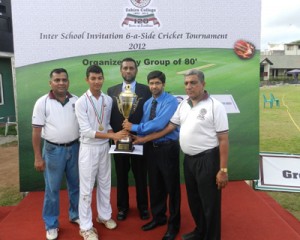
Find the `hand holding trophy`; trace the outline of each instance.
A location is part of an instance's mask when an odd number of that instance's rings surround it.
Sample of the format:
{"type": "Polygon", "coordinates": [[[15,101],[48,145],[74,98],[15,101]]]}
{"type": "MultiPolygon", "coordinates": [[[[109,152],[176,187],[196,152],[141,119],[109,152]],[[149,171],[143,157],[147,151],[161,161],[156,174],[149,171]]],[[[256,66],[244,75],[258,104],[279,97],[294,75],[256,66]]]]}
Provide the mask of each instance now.
{"type": "MultiPolygon", "coordinates": [[[[127,121],[129,117],[134,112],[138,104],[139,100],[137,95],[130,90],[130,85],[126,85],[125,87],[125,91],[120,93],[119,97],[117,99],[118,107],[120,112],[127,121]]],[[[127,137],[117,141],[115,151],[119,151],[132,152],[134,149],[133,142],[129,132],[127,137]]]]}

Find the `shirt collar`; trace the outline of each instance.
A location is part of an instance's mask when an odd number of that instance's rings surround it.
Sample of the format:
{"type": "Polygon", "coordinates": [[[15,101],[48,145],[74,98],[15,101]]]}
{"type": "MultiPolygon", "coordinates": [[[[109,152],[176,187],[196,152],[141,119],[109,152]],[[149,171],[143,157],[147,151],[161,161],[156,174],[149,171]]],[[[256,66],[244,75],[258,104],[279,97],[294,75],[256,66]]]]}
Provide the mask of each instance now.
{"type": "Polygon", "coordinates": [[[49,95],[48,93],[49,98],[55,100],[59,102],[64,106],[65,104],[69,102],[69,99],[73,97],[67,90],[66,94],[65,99],[63,103],[58,100],[55,96],[52,89],[51,91],[50,89],[49,95]]]}
{"type": "MultiPolygon", "coordinates": [[[[50,90],[49,94],[48,94],[50,99],[56,99],[56,98],[52,90],[50,90]]],[[[67,90],[66,97],[67,98],[72,98],[73,97],[67,90]]]]}
{"type": "MultiPolygon", "coordinates": [[[[204,89],[204,94],[202,98],[201,100],[200,98],[200,101],[198,103],[202,101],[204,101],[208,99],[209,97],[209,93],[205,90],[204,89]]],[[[193,107],[193,106],[192,102],[190,98],[188,98],[187,101],[190,106],[193,107]]]]}
{"type": "MultiPolygon", "coordinates": [[[[154,99],[158,102],[161,102],[163,99],[166,93],[164,90],[158,98],[156,98],[154,99]]],[[[152,97],[152,101],[154,98],[155,97],[152,97]]]]}
{"type": "MultiPolygon", "coordinates": [[[[86,92],[87,96],[92,97],[90,96],[94,96],[93,95],[90,90],[89,88],[86,92]]],[[[101,96],[103,92],[101,90],[100,92],[100,96],[101,96]]]]}

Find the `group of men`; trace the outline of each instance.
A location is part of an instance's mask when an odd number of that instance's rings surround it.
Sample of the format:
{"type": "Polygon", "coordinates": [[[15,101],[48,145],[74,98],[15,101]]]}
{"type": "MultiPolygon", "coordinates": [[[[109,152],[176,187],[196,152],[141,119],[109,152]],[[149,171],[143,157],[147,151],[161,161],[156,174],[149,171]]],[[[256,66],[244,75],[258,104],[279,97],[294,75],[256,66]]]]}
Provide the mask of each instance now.
{"type": "Polygon", "coordinates": [[[117,221],[124,221],[130,211],[129,207],[128,174],[132,170],[135,181],[137,208],[142,221],[150,218],[148,207],[148,183],[150,196],[150,207],[152,220],[141,227],[144,232],[167,224],[167,228],[162,240],[174,240],[180,229],[180,146],[184,154],[184,174],[189,206],[196,226],[193,231],[182,236],[183,239],[208,240],[220,239],[221,231],[221,189],[227,185],[228,179],[227,171],[228,151],[228,122],[225,109],[222,104],[210,96],[205,90],[204,74],[198,70],[190,70],[185,74],[184,81],[186,92],[189,98],[178,104],[177,99],[165,91],[166,77],[162,71],[152,71],[147,75],[148,86],[135,82],[138,68],[134,59],[126,58],[121,61],[120,71],[123,79],[122,83],[109,88],[106,94],[101,91],[104,81],[104,74],[101,66],[93,65],[88,67],[85,80],[90,88],[79,98],[68,92],[69,80],[67,71],[62,68],[50,71],[50,92],[38,99],[34,107],[32,119],[33,132],[32,137],[36,170],[44,172],[45,186],[45,193],[43,211],[47,240],[58,239],[59,215],[59,192],[62,180],[65,174],[69,196],[69,218],[70,222],[79,224],[81,236],[86,240],[98,240],[97,229],[93,227],[91,201],[95,182],[97,182],[96,196],[97,214],[95,220],[109,229],[115,229],[118,225],[112,218],[112,208],[110,203],[111,179],[110,140],[115,142],[127,137],[129,133],[136,135],[134,144],[144,144],[144,155],[127,154],[119,153],[114,155],[117,184],[117,221]],[[134,112],[125,120],[118,107],[118,95],[128,87],[140,98],[134,112]]]}

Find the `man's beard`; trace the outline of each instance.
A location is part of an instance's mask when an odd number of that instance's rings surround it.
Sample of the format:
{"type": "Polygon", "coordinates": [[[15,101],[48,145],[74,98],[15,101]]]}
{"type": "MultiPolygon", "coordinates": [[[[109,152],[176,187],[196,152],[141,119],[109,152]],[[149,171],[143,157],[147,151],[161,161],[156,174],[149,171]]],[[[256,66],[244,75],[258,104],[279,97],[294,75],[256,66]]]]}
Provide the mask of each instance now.
{"type": "Polygon", "coordinates": [[[127,79],[129,78],[123,77],[123,78],[125,82],[132,83],[135,79],[135,75],[134,77],[127,79]]]}

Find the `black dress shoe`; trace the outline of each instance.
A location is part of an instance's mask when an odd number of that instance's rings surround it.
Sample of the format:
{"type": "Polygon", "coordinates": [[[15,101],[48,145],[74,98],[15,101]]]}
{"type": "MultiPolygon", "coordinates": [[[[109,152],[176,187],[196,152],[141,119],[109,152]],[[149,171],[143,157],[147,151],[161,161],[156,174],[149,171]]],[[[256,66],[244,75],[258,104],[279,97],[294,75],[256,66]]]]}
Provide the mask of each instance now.
{"type": "Polygon", "coordinates": [[[163,237],[162,240],[174,240],[175,239],[178,232],[179,231],[167,231],[163,237]]]}
{"type": "Polygon", "coordinates": [[[140,218],[143,220],[149,219],[150,217],[148,210],[143,210],[141,211],[140,212],[140,218]]]}
{"type": "Polygon", "coordinates": [[[196,240],[201,239],[197,231],[195,230],[191,232],[186,234],[182,235],[182,239],[185,240],[196,240]]]}
{"type": "Polygon", "coordinates": [[[117,215],[117,220],[121,221],[125,220],[127,216],[128,210],[120,210],[117,215]]]}
{"type": "Polygon", "coordinates": [[[152,220],[152,221],[142,226],[142,230],[144,231],[148,231],[153,229],[159,226],[165,225],[166,223],[166,221],[160,222],[158,222],[154,220],[152,220]]]}

